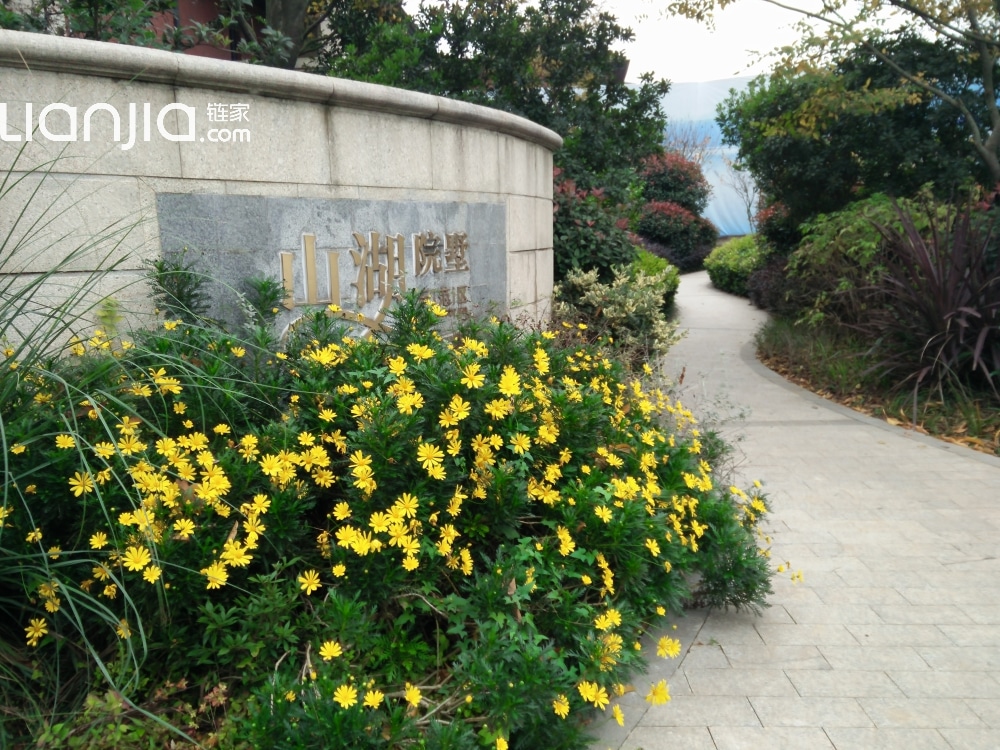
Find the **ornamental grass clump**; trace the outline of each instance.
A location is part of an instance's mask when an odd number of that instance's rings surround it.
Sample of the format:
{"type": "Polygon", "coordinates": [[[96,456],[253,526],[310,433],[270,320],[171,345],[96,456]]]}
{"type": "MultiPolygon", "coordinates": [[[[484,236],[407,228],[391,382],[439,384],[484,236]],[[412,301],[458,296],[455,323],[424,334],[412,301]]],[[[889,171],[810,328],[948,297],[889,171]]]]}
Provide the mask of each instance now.
{"type": "Polygon", "coordinates": [[[853,326],[875,344],[881,358],[878,367],[904,383],[914,382],[914,394],[922,384],[930,384],[940,391],[943,383],[969,384],[1000,398],[1000,267],[994,231],[995,216],[975,207],[940,209],[932,205],[916,215],[896,205],[899,226],[874,224],[884,241],[883,270],[876,282],[863,290],[871,300],[868,315],[853,326]]]}
{"type": "MultiPolygon", "coordinates": [[[[32,560],[16,575],[4,574],[2,598],[13,616],[0,625],[5,665],[22,664],[23,691],[5,686],[4,738],[8,746],[66,747],[142,747],[183,734],[204,744],[231,747],[451,747],[572,748],[585,744],[583,719],[594,709],[625,721],[616,699],[646,662],[640,638],[696,598],[717,606],[760,607],[769,589],[770,569],[756,529],[768,506],[760,493],[726,486],[706,459],[692,415],[667,394],[645,385],[571,329],[532,333],[498,320],[466,322],[446,339],[434,325],[445,311],[412,295],[395,307],[389,334],[358,339],[341,317],[320,311],[302,318],[280,351],[267,351],[175,320],[126,348],[101,336],[72,343],[70,356],[18,375],[18,399],[39,406],[5,423],[5,495],[0,522],[1,561],[32,560]],[[73,369],[96,374],[87,399],[66,384],[73,369]],[[247,376],[259,367],[270,373],[264,386],[247,376]],[[54,675],[73,673],[71,691],[54,675]]],[[[669,686],[662,682],[641,688],[651,704],[669,700],[669,686]]],[[[678,656],[680,643],[666,636],[657,645],[657,657],[678,656]]]]}

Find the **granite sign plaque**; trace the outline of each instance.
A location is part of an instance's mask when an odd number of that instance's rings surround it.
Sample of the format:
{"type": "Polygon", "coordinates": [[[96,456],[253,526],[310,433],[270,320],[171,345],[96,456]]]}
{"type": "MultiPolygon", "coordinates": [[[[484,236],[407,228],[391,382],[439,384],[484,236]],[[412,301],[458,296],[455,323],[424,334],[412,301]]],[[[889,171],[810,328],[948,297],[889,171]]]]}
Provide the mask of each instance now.
{"type": "Polygon", "coordinates": [[[185,261],[211,279],[213,304],[210,315],[236,323],[240,311],[235,293],[249,277],[266,277],[282,282],[287,292],[285,323],[297,316],[296,310],[309,305],[335,305],[364,316],[369,322],[380,322],[395,293],[417,289],[458,317],[505,307],[507,297],[505,205],[499,203],[425,202],[361,200],[332,200],[262,196],[160,193],[156,195],[161,251],[166,258],[184,252],[185,261]]]}

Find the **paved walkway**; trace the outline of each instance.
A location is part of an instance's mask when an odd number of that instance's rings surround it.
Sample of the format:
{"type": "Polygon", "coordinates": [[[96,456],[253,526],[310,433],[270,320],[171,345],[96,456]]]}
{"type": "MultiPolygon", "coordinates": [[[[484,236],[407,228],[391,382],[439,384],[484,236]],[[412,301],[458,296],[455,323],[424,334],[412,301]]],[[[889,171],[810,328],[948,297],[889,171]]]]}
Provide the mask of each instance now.
{"type": "Polygon", "coordinates": [[[704,272],[683,277],[679,299],[681,325],[690,333],[667,357],[672,372],[686,371],[680,397],[694,412],[723,419],[724,432],[737,440],[737,471],[745,480],[760,478],[772,503],[773,558],[804,572],[802,584],[777,576],[770,607],[761,615],[693,612],[677,621],[686,651],[675,661],[653,658],[652,672],[635,678],[636,692],[622,698],[626,727],[607,720],[595,728],[601,738],[592,748],[713,750],[924,749],[998,750],[1000,735],[1000,460],[881,423],[823,400],[775,376],[753,358],[752,335],[764,317],[744,300],[713,290],[704,272]],[[667,677],[673,700],[655,708],[644,702],[650,678],[667,677]]]}

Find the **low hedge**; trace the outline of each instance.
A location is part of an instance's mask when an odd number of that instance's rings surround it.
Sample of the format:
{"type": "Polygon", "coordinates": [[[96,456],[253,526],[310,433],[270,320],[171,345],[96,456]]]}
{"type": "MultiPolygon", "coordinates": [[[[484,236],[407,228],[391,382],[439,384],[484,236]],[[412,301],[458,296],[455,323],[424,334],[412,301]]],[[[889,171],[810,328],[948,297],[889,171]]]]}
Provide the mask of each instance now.
{"type": "Polygon", "coordinates": [[[704,266],[714,286],[720,290],[744,297],[748,296],[748,280],[753,273],[764,265],[766,256],[759,246],[755,235],[748,235],[729,240],[715,248],[705,259],[704,266]]]}

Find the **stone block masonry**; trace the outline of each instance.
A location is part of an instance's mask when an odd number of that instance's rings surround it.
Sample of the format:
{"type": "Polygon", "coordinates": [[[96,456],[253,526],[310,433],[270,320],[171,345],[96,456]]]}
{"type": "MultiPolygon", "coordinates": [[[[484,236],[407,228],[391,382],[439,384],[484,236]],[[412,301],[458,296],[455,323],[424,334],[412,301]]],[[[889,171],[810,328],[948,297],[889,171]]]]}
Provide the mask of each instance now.
{"type": "Polygon", "coordinates": [[[8,257],[0,273],[32,274],[48,270],[79,247],[107,234],[67,269],[76,273],[113,268],[102,287],[140,319],[151,313],[144,262],[188,247],[189,256],[222,287],[236,286],[248,276],[267,276],[285,283],[295,306],[332,302],[376,317],[392,289],[423,289],[457,314],[487,309],[540,320],[548,315],[552,285],[552,151],[562,143],[558,135],[522,118],[475,105],[370,84],[131,47],[0,30],[0,173],[24,180],[4,197],[0,231],[6,232],[26,208],[19,226],[35,225],[14,263],[8,257]]]}

